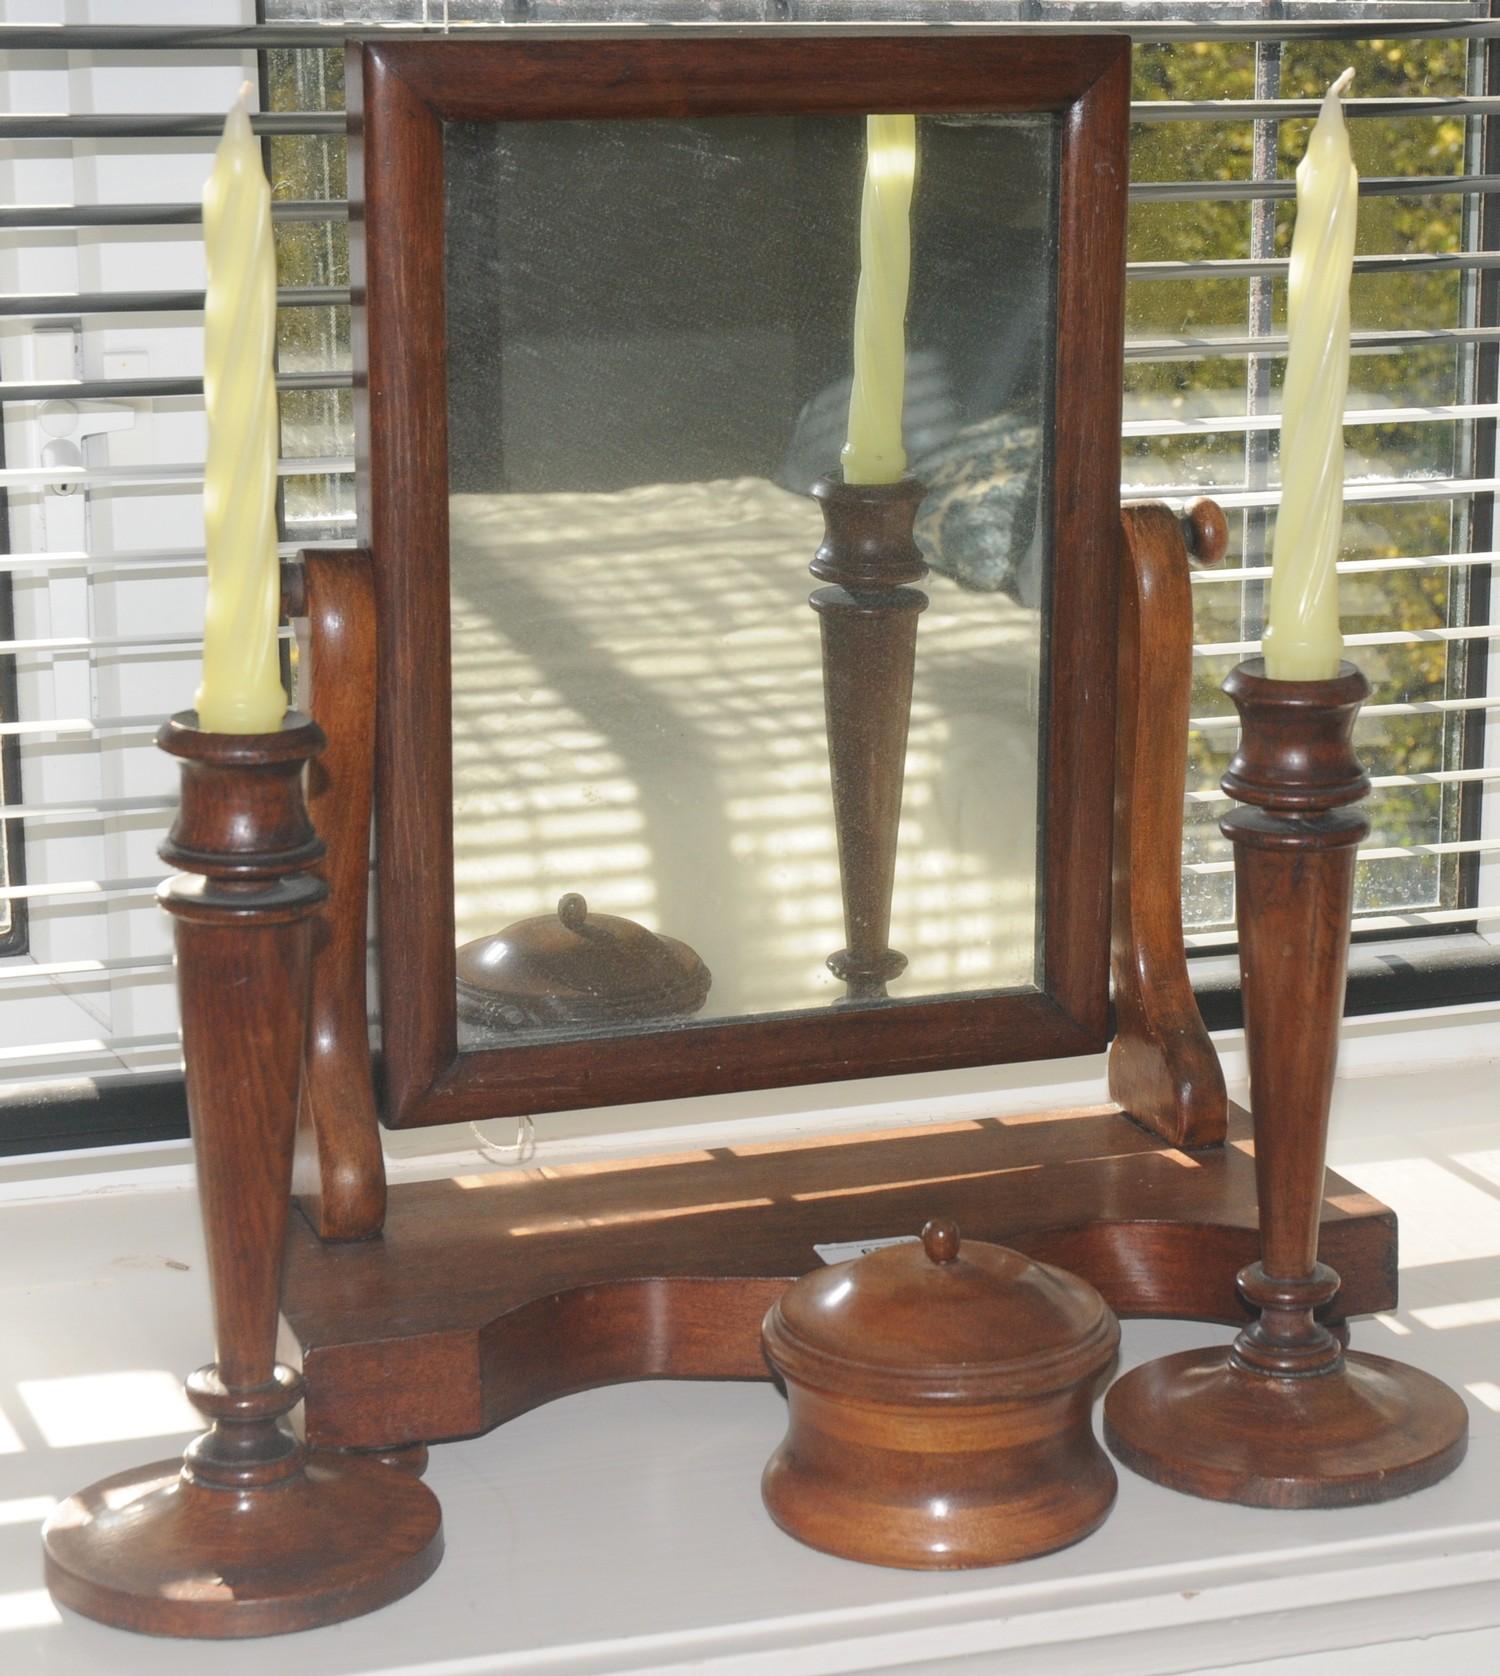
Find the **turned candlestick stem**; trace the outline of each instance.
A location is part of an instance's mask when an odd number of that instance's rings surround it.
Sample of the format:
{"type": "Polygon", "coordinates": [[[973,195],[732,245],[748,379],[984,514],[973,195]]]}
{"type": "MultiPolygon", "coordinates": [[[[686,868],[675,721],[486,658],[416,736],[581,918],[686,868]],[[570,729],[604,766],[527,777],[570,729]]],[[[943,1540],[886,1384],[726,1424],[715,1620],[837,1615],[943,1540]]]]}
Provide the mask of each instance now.
{"type": "Polygon", "coordinates": [[[827,966],[845,984],[847,1001],[885,1000],[888,984],[906,968],[906,956],[889,946],[890,921],[915,663],[917,619],[928,603],[925,594],[910,585],[928,573],[912,533],[916,512],[925,491],[921,483],[909,477],[888,485],[850,485],[833,475],[818,480],[811,491],[822,507],[826,533],[809,569],[824,584],[809,599],[820,619],[826,722],[847,946],[828,957],[827,966]]]}
{"type": "Polygon", "coordinates": [[[312,869],[324,853],[303,802],[303,770],[324,744],[316,724],[291,712],[277,733],[230,736],[203,731],[189,712],[166,723],[157,742],[182,763],[182,799],[162,857],[181,870],[159,893],[174,925],[187,1092],[205,1234],[215,1333],[215,1361],[188,1378],[188,1395],[210,1425],[182,1457],[121,1474],[72,1496],[55,1511],[43,1531],[48,1585],[60,1603],[117,1627],[174,1636],[237,1637],[305,1628],[351,1617],[399,1597],[427,1578],[441,1555],[441,1515],[431,1491],[407,1474],[375,1462],[308,1452],[285,1422],[302,1395],[302,1375],[276,1360],[282,1261],[289,1207],[296,1118],[305,1051],[312,918],[328,890],[312,869]]]}
{"type": "Polygon", "coordinates": [[[182,794],[177,817],[160,854],[181,872],[161,887],[158,900],[174,921],[185,1073],[204,1228],[238,1235],[207,1242],[217,1359],[188,1379],[188,1395],[212,1425],[188,1450],[186,1471],[206,1482],[230,1483],[248,1473],[265,1483],[296,1470],[297,1446],[279,1420],[300,1398],[300,1377],[274,1360],[281,1259],[289,1205],[291,1142],[285,1112],[296,1109],[301,1080],[313,914],[327,897],[327,886],[310,870],[324,855],[300,795],[302,770],[324,745],[316,725],[296,715],[274,736],[202,733],[180,716],[165,724],[157,743],[182,763],[182,794]],[[236,1077],[223,1063],[225,991],[234,994],[233,1032],[248,1062],[236,1077]]]}
{"type": "Polygon", "coordinates": [[[1327,1372],[1339,1362],[1343,1347],[1313,1313],[1337,1294],[1338,1275],[1317,1261],[1319,1215],[1345,980],[1357,849],[1370,827],[1358,804],[1369,792],[1369,779],[1351,743],[1354,722],[1370,690],[1363,674],[1347,663],[1331,680],[1312,683],[1273,682],[1258,659],[1235,667],[1223,684],[1243,719],[1240,745],[1221,784],[1240,805],[1219,822],[1234,848],[1240,968],[1255,1131],[1261,1258],[1238,1276],[1241,1295],[1260,1315],[1237,1337],[1230,1356],[1242,1367],[1280,1374],[1327,1372]]]}
{"type": "Polygon", "coordinates": [[[1241,739],[1222,786],[1240,804],[1220,824],[1234,847],[1241,978],[1254,1126],[1261,1255],[1237,1277],[1241,1296],[1257,1314],[1228,1350],[1190,1351],[1143,1365],[1121,1380],[1105,1399],[1105,1438],[1120,1460],[1150,1479],[1206,1498],[1277,1507],[1335,1506],[1389,1499],[1432,1484],[1457,1467],[1468,1440],[1466,1405],[1450,1388],[1423,1372],[1381,1357],[1347,1351],[1315,1313],[1339,1291],[1338,1274],[1316,1260],[1328,1125],[1344,991],[1357,848],[1369,825],[1356,805],[1370,785],[1352,747],[1352,730],[1369,685],[1347,662],[1327,681],[1277,681],[1254,658],[1236,666],[1224,684],[1241,715],[1241,739]]]}

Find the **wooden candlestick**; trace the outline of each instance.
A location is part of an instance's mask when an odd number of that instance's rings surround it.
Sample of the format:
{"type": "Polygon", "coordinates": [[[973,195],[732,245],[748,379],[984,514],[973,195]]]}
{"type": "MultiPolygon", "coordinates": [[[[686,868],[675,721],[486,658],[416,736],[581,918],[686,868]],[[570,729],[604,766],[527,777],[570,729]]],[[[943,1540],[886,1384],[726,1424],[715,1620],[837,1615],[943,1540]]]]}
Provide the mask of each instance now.
{"type": "Polygon", "coordinates": [[[182,1458],[123,1473],[79,1492],[54,1511],[43,1532],[48,1586],[63,1605],[117,1627],[173,1636],[238,1637],[301,1629],[351,1617],[396,1599],[426,1579],[441,1556],[441,1519],[436,1497],[411,1475],[369,1460],[308,1452],[282,1421],[301,1399],[302,1377],[275,1357],[297,1109],[305,1048],[311,923],[328,887],[312,870],[324,850],[307,816],[302,787],[303,768],[324,744],[317,726],[290,712],[278,734],[226,735],[202,732],[189,712],[166,723],[157,742],[182,762],[182,800],[161,856],[187,874],[163,885],[160,900],[174,919],[187,1087],[216,1330],[216,1361],[188,1378],[188,1396],[211,1424],[182,1458]]]}
{"type": "Polygon", "coordinates": [[[928,602],[924,593],[909,585],[928,573],[913,535],[914,516],[926,490],[909,476],[891,485],[851,485],[832,475],[818,480],[811,492],[824,511],[825,536],[809,568],[827,585],[813,592],[809,602],[820,617],[826,718],[847,946],[828,957],[827,967],[846,985],[847,1001],[885,1000],[888,984],[906,968],[906,956],[889,947],[889,928],[915,661],[917,618],[928,602]]]}
{"type": "Polygon", "coordinates": [[[1224,686],[1241,713],[1241,740],[1222,787],[1243,805],[1220,822],[1235,851],[1239,950],[1254,1127],[1261,1256],[1237,1277],[1242,1298],[1259,1313],[1227,1350],[1187,1351],[1146,1364],[1119,1381],[1105,1400],[1105,1439],[1122,1462],[1152,1480],[1205,1498],[1274,1507],[1322,1507],[1387,1500],[1432,1484],[1456,1468],[1467,1446],[1467,1413],[1462,1399],[1434,1377],[1383,1357],[1348,1352],[1314,1313],[1339,1290],[1338,1274],[1316,1260],[1328,1124],[1345,979],[1356,852],[1369,821],[1353,807],[1370,789],[1350,736],[1369,684],[1350,663],[1329,681],[1271,681],[1258,658],[1233,669],[1224,686]]]}

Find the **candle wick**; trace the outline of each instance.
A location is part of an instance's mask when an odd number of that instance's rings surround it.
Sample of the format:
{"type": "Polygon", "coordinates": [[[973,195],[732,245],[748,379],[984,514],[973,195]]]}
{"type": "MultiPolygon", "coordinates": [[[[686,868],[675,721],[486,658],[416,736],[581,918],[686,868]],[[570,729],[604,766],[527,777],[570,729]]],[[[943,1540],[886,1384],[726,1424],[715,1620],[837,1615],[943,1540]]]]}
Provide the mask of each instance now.
{"type": "MultiPolygon", "coordinates": [[[[249,104],[254,92],[253,83],[247,78],[241,85],[235,100],[236,105],[248,112],[249,104]]],[[[1352,68],[1347,74],[1352,75],[1352,68]]]]}
{"type": "Polygon", "coordinates": [[[1355,70],[1353,66],[1349,66],[1342,72],[1329,89],[1330,94],[1340,98],[1351,84],[1355,76],[1355,70]]]}

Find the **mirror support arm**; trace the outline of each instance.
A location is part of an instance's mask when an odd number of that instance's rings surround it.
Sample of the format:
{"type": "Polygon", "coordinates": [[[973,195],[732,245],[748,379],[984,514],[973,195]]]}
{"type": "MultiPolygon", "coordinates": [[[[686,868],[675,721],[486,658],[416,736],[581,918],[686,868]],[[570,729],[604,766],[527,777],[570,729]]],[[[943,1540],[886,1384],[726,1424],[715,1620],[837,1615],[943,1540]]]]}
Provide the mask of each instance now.
{"type": "Polygon", "coordinates": [[[302,1211],[322,1239],[336,1241],[361,1240],[380,1234],[386,1210],[386,1190],[366,1014],[366,937],[374,763],[376,615],[369,553],[360,550],[306,550],[282,569],[283,613],[308,620],[306,706],[328,737],[327,749],[309,771],[307,793],[310,817],[327,844],[320,871],[330,892],[315,922],[307,1055],[299,1114],[294,1189],[302,1211]]]}
{"type": "Polygon", "coordinates": [[[1221,1066],[1198,1010],[1188,975],[1182,926],[1181,849],[1192,670],[1192,614],[1188,542],[1203,564],[1220,560],[1228,533],[1222,512],[1212,501],[1199,501],[1184,522],[1161,503],[1128,507],[1122,511],[1118,701],[1111,963],[1116,1025],[1108,1066],[1109,1094],[1137,1121],[1177,1146],[1196,1148],[1222,1144],[1226,1133],[1226,1091],[1221,1066]]]}

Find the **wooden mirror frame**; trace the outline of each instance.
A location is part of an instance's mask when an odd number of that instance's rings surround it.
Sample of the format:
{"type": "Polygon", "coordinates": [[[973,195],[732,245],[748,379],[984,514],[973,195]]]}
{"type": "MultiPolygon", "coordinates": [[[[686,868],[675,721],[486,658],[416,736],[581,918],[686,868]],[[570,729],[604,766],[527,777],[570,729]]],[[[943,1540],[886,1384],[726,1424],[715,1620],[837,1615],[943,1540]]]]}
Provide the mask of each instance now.
{"type": "Polygon", "coordinates": [[[360,538],[373,557],[380,645],[377,697],[377,888],[386,1124],[398,1127],[1095,1052],[1107,1044],[1119,501],[1129,69],[1127,38],[995,33],[711,36],[673,34],[355,43],[349,50],[351,255],[360,538]],[[443,122],[783,115],[854,115],[886,110],[962,114],[1059,113],[1057,281],[1050,473],[1050,595],[1042,674],[1043,815],[1039,984],[1033,989],[807,1012],[459,1053],[454,939],[443,122]]]}

